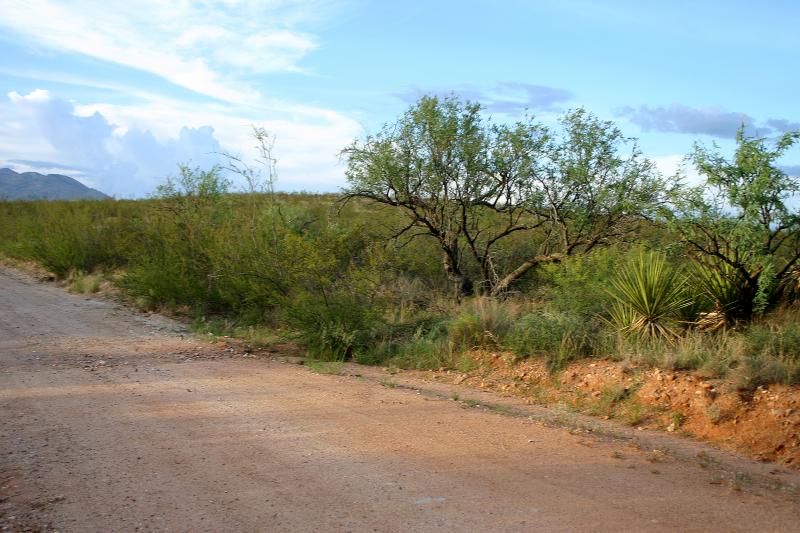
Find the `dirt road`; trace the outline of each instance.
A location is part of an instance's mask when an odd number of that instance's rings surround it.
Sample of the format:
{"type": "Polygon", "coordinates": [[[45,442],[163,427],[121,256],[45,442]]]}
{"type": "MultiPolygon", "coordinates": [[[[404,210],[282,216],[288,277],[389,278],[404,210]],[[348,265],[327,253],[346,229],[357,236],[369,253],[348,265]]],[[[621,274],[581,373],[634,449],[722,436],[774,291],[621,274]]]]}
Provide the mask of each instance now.
{"type": "MultiPolygon", "coordinates": [[[[441,395],[418,393],[374,378],[381,371],[367,368],[348,376],[319,375],[299,365],[234,354],[197,342],[169,320],[136,314],[111,303],[77,296],[6,270],[0,270],[0,519],[5,530],[130,531],[799,531],[800,508],[796,495],[788,489],[766,489],[751,480],[746,468],[756,471],[764,466],[737,459],[746,469],[732,482],[719,476],[714,466],[641,449],[627,441],[543,425],[535,420],[474,408],[441,395]]],[[[797,481],[797,474],[782,472],[782,481],[797,481]]]]}

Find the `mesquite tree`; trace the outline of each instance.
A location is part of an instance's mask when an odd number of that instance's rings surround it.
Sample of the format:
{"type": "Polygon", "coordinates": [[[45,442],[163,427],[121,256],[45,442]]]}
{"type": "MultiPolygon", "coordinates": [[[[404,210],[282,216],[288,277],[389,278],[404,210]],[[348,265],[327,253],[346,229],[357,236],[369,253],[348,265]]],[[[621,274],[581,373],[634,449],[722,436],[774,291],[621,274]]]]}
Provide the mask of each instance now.
{"type": "Polygon", "coordinates": [[[664,205],[668,191],[674,187],[671,181],[661,178],[652,162],[643,157],[635,141],[625,137],[613,122],[600,120],[581,108],[567,113],[561,118],[561,128],[557,134],[551,135],[541,161],[527,175],[527,188],[523,196],[526,209],[538,220],[546,231],[544,239],[537,243],[535,253],[495,284],[492,293],[497,294],[508,289],[511,283],[539,264],[559,261],[566,256],[589,253],[594,249],[622,239],[637,229],[642,219],[654,217],[658,208],[664,205]]]}
{"type": "Polygon", "coordinates": [[[520,123],[513,127],[488,124],[481,116],[480,105],[462,102],[455,98],[424,97],[404,114],[397,123],[386,127],[378,134],[360,142],[355,142],[343,151],[348,161],[349,197],[360,197],[402,209],[408,216],[408,224],[396,233],[396,237],[425,235],[435,238],[442,253],[444,269],[452,282],[457,296],[473,293],[474,283],[464,267],[464,253],[472,256],[478,264],[482,284],[491,284],[495,276],[492,249],[503,238],[516,232],[531,228],[537,221],[531,221],[521,200],[528,181],[527,173],[534,164],[546,140],[545,129],[533,123],[520,123]],[[500,216],[487,216],[487,211],[500,216]]]}
{"type": "Polygon", "coordinates": [[[409,221],[396,235],[435,237],[442,252],[444,269],[453,283],[457,297],[477,291],[494,296],[508,290],[512,283],[534,267],[578,253],[586,253],[628,233],[642,216],[652,212],[660,200],[665,184],[656,174],[651,163],[643,158],[634,144],[626,155],[621,152],[628,141],[612,123],[601,121],[581,109],[564,115],[561,130],[554,132],[529,117],[512,125],[492,123],[481,115],[480,105],[450,98],[423,97],[393,124],[361,142],[357,141],[343,151],[348,163],[346,198],[360,197],[404,210],[409,221]],[[520,264],[499,272],[495,251],[512,233],[529,232],[529,256],[520,264]],[[472,258],[480,279],[476,288],[464,261],[472,258]]]}
{"type": "Polygon", "coordinates": [[[697,145],[689,158],[705,180],[700,186],[683,190],[674,200],[676,208],[672,222],[684,241],[706,268],[714,271],[725,284],[734,288],[735,298],[717,302],[719,309],[730,321],[747,320],[776,303],[780,295],[779,287],[785,284],[800,263],[800,213],[797,195],[800,190],[800,178],[789,175],[779,167],[778,161],[800,138],[800,132],[786,133],[773,143],[761,138],[746,137],[741,128],[736,135],[737,148],[732,159],[728,160],[716,150],[697,145]]]}

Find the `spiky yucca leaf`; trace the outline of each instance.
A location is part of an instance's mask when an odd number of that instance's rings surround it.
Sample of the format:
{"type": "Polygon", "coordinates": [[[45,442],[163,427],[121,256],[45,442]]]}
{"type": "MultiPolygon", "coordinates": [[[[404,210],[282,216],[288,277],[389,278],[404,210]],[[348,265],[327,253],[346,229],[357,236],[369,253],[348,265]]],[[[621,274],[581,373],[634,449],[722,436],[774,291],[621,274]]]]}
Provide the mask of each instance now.
{"type": "Polygon", "coordinates": [[[712,303],[713,308],[706,313],[702,313],[697,325],[703,329],[716,330],[734,322],[746,300],[744,284],[741,277],[731,266],[726,263],[719,262],[714,264],[699,263],[693,274],[693,284],[700,293],[712,303]]]}
{"type": "Polygon", "coordinates": [[[785,297],[789,301],[796,301],[800,300],[800,265],[796,265],[792,270],[788,272],[782,283],[781,288],[785,297]]]}
{"type": "Polygon", "coordinates": [[[612,322],[624,333],[647,339],[661,338],[671,342],[678,337],[681,311],[692,303],[692,299],[687,295],[686,287],[687,281],[680,271],[670,266],[663,255],[652,253],[642,253],[637,259],[624,266],[611,281],[610,295],[615,299],[610,313],[612,322]]]}

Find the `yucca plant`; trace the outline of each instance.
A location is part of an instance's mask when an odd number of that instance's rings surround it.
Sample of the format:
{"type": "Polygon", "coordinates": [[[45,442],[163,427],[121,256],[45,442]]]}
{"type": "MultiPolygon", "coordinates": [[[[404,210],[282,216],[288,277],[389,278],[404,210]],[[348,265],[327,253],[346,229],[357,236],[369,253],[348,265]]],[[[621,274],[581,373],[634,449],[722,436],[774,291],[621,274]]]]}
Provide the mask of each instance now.
{"type": "Polygon", "coordinates": [[[746,301],[744,284],[739,273],[726,263],[719,262],[718,264],[699,263],[692,276],[691,284],[699,294],[711,304],[709,309],[699,315],[696,324],[699,329],[714,331],[722,328],[734,322],[737,316],[740,316],[746,301]]]}
{"type": "Polygon", "coordinates": [[[796,266],[788,272],[780,287],[785,299],[790,302],[800,301],[800,265],[796,266]]]}
{"type": "Polygon", "coordinates": [[[611,321],[623,334],[636,336],[643,339],[663,339],[673,343],[680,335],[681,311],[692,304],[692,298],[687,295],[687,279],[679,270],[670,266],[663,255],[655,253],[642,253],[633,261],[624,266],[611,281],[611,288],[609,292],[614,301],[610,310],[611,321]]]}

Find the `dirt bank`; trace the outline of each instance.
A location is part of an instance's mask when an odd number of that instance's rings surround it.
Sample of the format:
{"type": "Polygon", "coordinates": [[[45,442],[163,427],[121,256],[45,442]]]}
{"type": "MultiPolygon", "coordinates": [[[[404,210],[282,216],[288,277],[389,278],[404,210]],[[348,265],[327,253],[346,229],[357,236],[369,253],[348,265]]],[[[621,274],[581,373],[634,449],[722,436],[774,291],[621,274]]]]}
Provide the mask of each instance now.
{"type": "Polygon", "coordinates": [[[623,362],[607,360],[582,360],[568,365],[565,370],[551,375],[541,360],[515,362],[512,354],[484,352],[474,352],[476,369],[470,372],[422,372],[410,374],[425,379],[453,383],[525,399],[533,403],[568,406],[571,410],[618,421],[638,428],[657,429],[705,440],[749,456],[756,460],[773,462],[796,470],[800,468],[800,389],[779,385],[758,388],[754,391],[739,390],[729,381],[705,377],[696,372],[684,371],[668,371],[643,367],[633,367],[623,362]]]}

